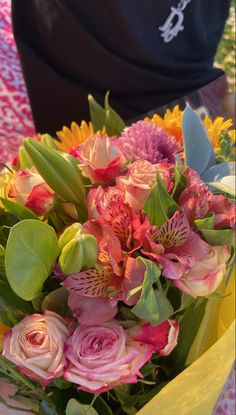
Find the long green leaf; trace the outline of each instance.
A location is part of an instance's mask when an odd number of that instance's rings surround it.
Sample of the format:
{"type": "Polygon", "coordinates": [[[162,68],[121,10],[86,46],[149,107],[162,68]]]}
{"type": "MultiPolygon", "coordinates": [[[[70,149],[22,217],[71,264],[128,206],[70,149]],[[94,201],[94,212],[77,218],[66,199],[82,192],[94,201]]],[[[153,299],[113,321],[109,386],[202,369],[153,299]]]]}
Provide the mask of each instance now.
{"type": "Polygon", "coordinates": [[[26,219],[35,219],[35,220],[39,219],[37,215],[34,212],[27,208],[14,202],[7,199],[1,198],[1,201],[6,211],[7,211],[14,214],[20,218],[21,220],[26,219]]]}
{"type": "Polygon", "coordinates": [[[179,326],[180,324],[178,343],[174,350],[167,358],[168,365],[173,366],[173,371],[178,374],[185,366],[186,361],[189,351],[194,340],[197,334],[203,318],[205,313],[205,308],[207,303],[206,299],[199,298],[194,304],[187,308],[183,316],[180,321],[179,326]]]}
{"type": "Polygon", "coordinates": [[[92,95],[88,95],[89,108],[90,114],[90,118],[92,122],[95,133],[96,132],[103,129],[103,128],[105,124],[105,112],[104,107],[103,109],[101,105],[99,105],[92,95]]]}
{"type": "Polygon", "coordinates": [[[123,130],[126,126],[123,120],[122,119],[114,109],[110,106],[109,101],[109,91],[108,91],[105,96],[105,123],[106,131],[109,136],[118,135],[120,135],[123,130]]]}
{"type": "Polygon", "coordinates": [[[81,205],[85,208],[86,204],[85,189],[81,175],[77,169],[76,169],[60,155],[58,151],[46,147],[42,144],[33,139],[25,139],[24,145],[34,164],[40,174],[52,189],[65,200],[77,205],[81,205]]]}

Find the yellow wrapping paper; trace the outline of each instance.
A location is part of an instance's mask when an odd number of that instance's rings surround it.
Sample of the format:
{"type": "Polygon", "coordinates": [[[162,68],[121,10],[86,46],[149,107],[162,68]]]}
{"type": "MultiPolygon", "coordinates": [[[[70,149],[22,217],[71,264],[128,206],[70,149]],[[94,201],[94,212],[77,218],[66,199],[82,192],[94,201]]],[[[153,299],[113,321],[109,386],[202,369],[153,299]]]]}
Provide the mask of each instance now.
{"type": "Polygon", "coordinates": [[[188,358],[188,363],[194,362],[160,391],[156,396],[138,412],[138,415],[211,415],[214,407],[226,381],[233,364],[235,355],[235,269],[226,288],[225,293],[230,295],[219,300],[212,299],[212,308],[209,312],[207,321],[212,323],[207,331],[207,323],[203,321],[198,337],[194,343],[188,358]],[[209,346],[208,350],[201,354],[209,346]]]}

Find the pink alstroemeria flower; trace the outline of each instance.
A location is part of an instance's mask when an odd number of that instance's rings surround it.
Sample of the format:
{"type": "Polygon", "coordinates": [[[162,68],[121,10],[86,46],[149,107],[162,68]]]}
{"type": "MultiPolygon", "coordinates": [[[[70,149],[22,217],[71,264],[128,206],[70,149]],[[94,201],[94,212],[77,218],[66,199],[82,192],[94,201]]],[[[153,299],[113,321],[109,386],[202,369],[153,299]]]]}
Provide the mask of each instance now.
{"type": "Polygon", "coordinates": [[[121,244],[122,250],[127,252],[130,254],[137,250],[141,247],[141,242],[135,236],[139,228],[143,227],[145,223],[148,219],[139,209],[137,212],[128,205],[124,203],[118,202],[111,202],[104,211],[100,219],[110,226],[119,240],[121,244]]]}
{"type": "Polygon", "coordinates": [[[92,183],[100,183],[104,184],[109,182],[117,176],[125,165],[126,161],[125,157],[116,145],[117,137],[109,137],[104,134],[94,134],[87,139],[84,143],[79,146],[78,151],[78,159],[82,162],[79,166],[82,170],[85,175],[90,179],[92,183]]]}
{"type": "Polygon", "coordinates": [[[235,216],[236,212],[236,208],[235,204],[232,204],[225,196],[221,195],[213,195],[212,202],[211,211],[215,213],[215,229],[222,229],[233,228],[235,225],[236,220],[235,216]]]}
{"type": "Polygon", "coordinates": [[[235,204],[232,204],[224,195],[214,195],[207,187],[194,170],[188,169],[187,173],[188,181],[187,187],[185,189],[180,195],[178,202],[181,208],[185,213],[191,225],[195,220],[204,218],[211,213],[215,213],[214,229],[222,229],[233,228],[235,225],[235,210],[236,212],[235,204]]]}
{"type": "Polygon", "coordinates": [[[14,198],[16,202],[30,209],[35,212],[39,216],[43,215],[46,213],[52,208],[54,200],[54,191],[47,185],[43,179],[36,170],[32,169],[18,170],[13,178],[12,184],[9,190],[8,197],[10,198],[14,198]]]}
{"type": "Polygon", "coordinates": [[[141,229],[140,235],[135,235],[142,241],[143,249],[140,250],[147,256],[161,264],[162,268],[162,274],[167,278],[175,280],[181,278],[187,270],[191,269],[194,263],[210,252],[210,246],[202,240],[198,234],[191,230],[188,220],[184,212],[180,210],[175,212],[171,219],[167,220],[160,228],[152,226],[141,229]]]}
{"type": "Polygon", "coordinates": [[[186,215],[188,219],[191,224],[197,219],[201,219],[206,217],[210,211],[212,206],[213,194],[206,186],[203,182],[195,182],[195,183],[187,187],[181,194],[178,201],[179,205],[186,215]]]}
{"type": "MultiPolygon", "coordinates": [[[[83,226],[84,232],[91,234],[97,239],[99,249],[98,262],[96,268],[87,270],[74,274],[69,275],[63,283],[64,287],[75,294],[89,297],[100,298],[110,298],[123,301],[129,305],[135,304],[140,296],[140,292],[128,299],[127,298],[129,291],[141,285],[143,281],[144,275],[146,268],[142,261],[136,259],[124,254],[122,250],[122,245],[116,233],[116,229],[105,223],[101,220],[93,220],[86,222],[83,226]]],[[[123,238],[126,236],[122,234],[123,238]]]]}
{"type": "Polygon", "coordinates": [[[117,300],[111,298],[103,297],[90,297],[77,294],[73,292],[69,292],[68,301],[68,305],[79,324],[86,325],[96,324],[100,324],[113,319],[118,311],[117,300]],[[95,310],[95,312],[91,312],[91,310],[95,310]]]}

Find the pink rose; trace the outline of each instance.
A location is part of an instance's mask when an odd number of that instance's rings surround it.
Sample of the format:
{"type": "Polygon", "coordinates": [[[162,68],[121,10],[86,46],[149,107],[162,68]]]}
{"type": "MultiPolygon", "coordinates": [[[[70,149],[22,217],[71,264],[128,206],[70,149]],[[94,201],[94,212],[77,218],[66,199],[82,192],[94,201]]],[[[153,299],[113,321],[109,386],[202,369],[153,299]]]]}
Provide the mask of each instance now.
{"type": "Polygon", "coordinates": [[[36,171],[28,169],[19,170],[14,177],[10,188],[8,193],[8,197],[14,198],[16,202],[30,209],[40,216],[45,214],[52,208],[54,199],[54,191],[48,186],[40,175],[36,171]]]}
{"type": "Polygon", "coordinates": [[[129,330],[129,335],[132,340],[139,343],[144,345],[148,345],[152,348],[153,352],[156,352],[161,355],[166,356],[171,353],[177,344],[178,337],[179,331],[179,325],[177,321],[173,320],[167,320],[154,327],[149,323],[145,323],[139,326],[135,326],[129,330]]]}
{"type": "Polygon", "coordinates": [[[106,183],[110,181],[116,177],[120,172],[125,165],[126,159],[116,146],[116,137],[110,138],[104,134],[97,134],[89,137],[84,143],[80,145],[78,152],[78,158],[82,163],[78,166],[81,167],[85,175],[90,178],[92,183],[106,183]]]}
{"type": "Polygon", "coordinates": [[[174,285],[184,292],[193,297],[203,296],[207,296],[214,292],[217,288],[221,282],[226,272],[226,263],[230,256],[230,248],[227,246],[212,246],[209,253],[199,260],[195,262],[194,266],[179,280],[173,280],[174,285]]]}
{"type": "Polygon", "coordinates": [[[87,197],[88,211],[88,215],[89,219],[94,219],[96,218],[103,213],[108,204],[112,201],[115,201],[124,202],[124,196],[122,192],[115,186],[99,186],[96,188],[90,189],[87,197]]]}
{"type": "Polygon", "coordinates": [[[65,379],[79,385],[81,389],[93,393],[100,393],[109,390],[122,384],[137,383],[137,376],[142,377],[139,370],[151,356],[153,351],[150,347],[136,343],[129,339],[128,332],[121,325],[114,321],[110,321],[101,325],[85,326],[80,325],[66,343],[65,353],[68,360],[69,364],[64,374],[65,379]]]}
{"type": "Polygon", "coordinates": [[[125,198],[125,202],[127,202],[132,209],[138,210],[142,210],[151,190],[152,187],[156,181],[157,171],[160,173],[164,181],[166,187],[168,188],[170,181],[170,172],[166,169],[160,164],[152,164],[146,160],[138,160],[130,165],[126,175],[117,177],[116,180],[117,187],[121,190],[125,198]]]}
{"type": "Polygon", "coordinates": [[[42,382],[45,387],[52,379],[62,376],[66,361],[64,354],[64,344],[68,336],[68,331],[64,319],[54,312],[46,311],[45,315],[35,314],[25,317],[21,322],[12,328],[5,336],[3,346],[3,356],[15,363],[20,371],[35,380],[42,382]]]}

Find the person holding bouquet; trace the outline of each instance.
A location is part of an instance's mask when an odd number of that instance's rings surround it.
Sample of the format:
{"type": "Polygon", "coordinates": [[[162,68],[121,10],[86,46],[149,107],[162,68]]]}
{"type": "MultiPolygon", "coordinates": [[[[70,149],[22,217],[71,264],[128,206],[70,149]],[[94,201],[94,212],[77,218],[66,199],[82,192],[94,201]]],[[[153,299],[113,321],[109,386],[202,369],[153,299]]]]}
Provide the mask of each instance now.
{"type": "Polygon", "coordinates": [[[216,116],[224,110],[218,104],[223,101],[228,105],[226,77],[221,69],[213,67],[215,53],[223,32],[230,5],[230,0],[170,0],[163,2],[156,0],[145,2],[141,0],[99,0],[95,2],[91,0],[24,0],[20,1],[12,0],[13,29],[21,61],[34,119],[37,131],[54,134],[61,126],[69,123],[73,120],[89,119],[87,96],[90,92],[100,103],[107,91],[111,90],[111,104],[124,119],[138,118],[143,114],[189,95],[194,91],[200,90],[191,103],[196,107],[202,104],[209,106],[211,116],[216,116]]]}

